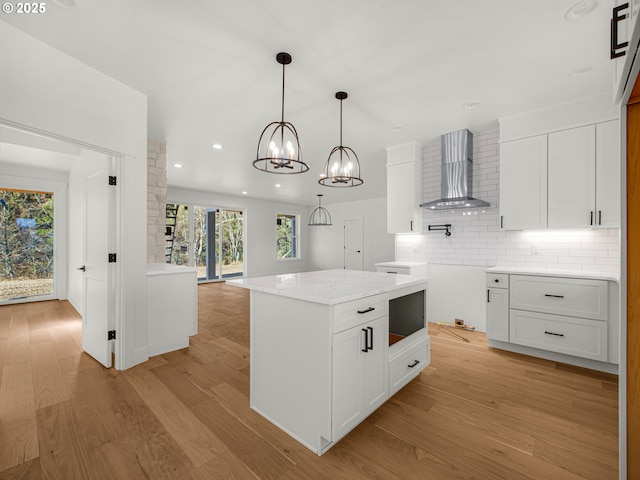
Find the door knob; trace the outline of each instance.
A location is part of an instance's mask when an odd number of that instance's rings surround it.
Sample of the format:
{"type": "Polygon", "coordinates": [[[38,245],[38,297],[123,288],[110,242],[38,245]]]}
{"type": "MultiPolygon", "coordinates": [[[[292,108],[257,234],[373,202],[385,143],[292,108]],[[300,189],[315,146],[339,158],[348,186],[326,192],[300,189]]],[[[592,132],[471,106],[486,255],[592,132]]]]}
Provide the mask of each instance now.
{"type": "Polygon", "coordinates": [[[84,272],[86,271],[86,268],[84,264],[83,266],[82,266],[76,269],[84,272]]]}

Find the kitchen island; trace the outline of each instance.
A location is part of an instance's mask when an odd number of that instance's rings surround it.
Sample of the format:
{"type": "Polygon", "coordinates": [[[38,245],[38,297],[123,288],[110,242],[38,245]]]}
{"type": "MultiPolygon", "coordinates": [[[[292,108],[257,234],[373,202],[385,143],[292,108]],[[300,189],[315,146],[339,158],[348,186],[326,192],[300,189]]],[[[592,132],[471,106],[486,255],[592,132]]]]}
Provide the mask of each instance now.
{"type": "Polygon", "coordinates": [[[251,356],[250,407],[320,456],[324,453],[429,364],[429,338],[426,326],[426,291],[428,279],[424,277],[346,270],[329,270],[244,279],[228,280],[227,284],[250,289],[250,352],[251,356]],[[392,335],[395,343],[389,344],[392,335]]]}

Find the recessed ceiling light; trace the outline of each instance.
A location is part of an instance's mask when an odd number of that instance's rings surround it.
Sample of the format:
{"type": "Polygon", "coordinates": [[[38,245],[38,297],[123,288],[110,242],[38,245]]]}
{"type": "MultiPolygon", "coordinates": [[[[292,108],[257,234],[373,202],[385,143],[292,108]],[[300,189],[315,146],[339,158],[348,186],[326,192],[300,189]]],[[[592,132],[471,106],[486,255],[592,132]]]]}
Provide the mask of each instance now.
{"type": "Polygon", "coordinates": [[[568,9],[564,16],[567,21],[573,21],[578,20],[590,13],[598,6],[598,0],[581,0],[568,9]]]}
{"type": "Polygon", "coordinates": [[[183,166],[182,164],[176,163],[173,166],[176,168],[182,168],[183,166]]]}
{"type": "Polygon", "coordinates": [[[212,145],[212,148],[217,150],[221,150],[223,148],[221,144],[216,143],[212,145]]]}
{"type": "Polygon", "coordinates": [[[79,1],[77,0],[51,0],[53,4],[54,4],[61,7],[69,9],[78,9],[80,8],[79,1]]]}
{"type": "Polygon", "coordinates": [[[247,195],[249,193],[246,191],[242,191],[243,196],[244,195],[247,195]]]}
{"type": "Polygon", "coordinates": [[[275,184],[276,189],[277,188],[280,188],[281,186],[281,184],[275,184]]]}
{"type": "Polygon", "coordinates": [[[583,76],[587,74],[593,70],[593,66],[585,66],[572,71],[569,74],[570,77],[578,77],[583,76]]]}
{"type": "Polygon", "coordinates": [[[471,101],[464,104],[463,103],[463,108],[467,110],[472,110],[477,108],[481,103],[480,101],[471,101]]]}
{"type": "Polygon", "coordinates": [[[392,127],[392,131],[397,132],[403,129],[403,126],[401,125],[396,125],[392,127]]]}

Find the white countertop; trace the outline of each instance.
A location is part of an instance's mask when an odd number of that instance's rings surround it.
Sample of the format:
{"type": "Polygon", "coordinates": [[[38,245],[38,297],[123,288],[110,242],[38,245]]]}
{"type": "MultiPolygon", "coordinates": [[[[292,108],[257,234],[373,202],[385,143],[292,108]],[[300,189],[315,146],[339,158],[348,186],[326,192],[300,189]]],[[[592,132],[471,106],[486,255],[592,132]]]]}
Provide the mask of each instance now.
{"type": "Polygon", "coordinates": [[[538,268],[520,267],[503,267],[497,266],[486,269],[487,273],[520,274],[525,274],[543,276],[583,278],[603,280],[619,282],[620,280],[619,275],[611,272],[598,272],[566,270],[555,270],[538,268]]]}
{"type": "Polygon", "coordinates": [[[375,263],[374,266],[387,267],[413,267],[424,266],[428,264],[425,262],[398,261],[388,261],[390,262],[375,263]]]}
{"type": "Polygon", "coordinates": [[[338,269],[330,270],[296,273],[242,279],[226,280],[227,284],[258,291],[329,305],[333,305],[373,295],[390,292],[405,287],[426,283],[428,278],[411,275],[389,275],[385,273],[338,269]]]}
{"type": "Polygon", "coordinates": [[[147,266],[147,275],[161,275],[165,274],[186,273],[190,273],[195,272],[197,275],[197,269],[194,267],[190,267],[179,265],[174,264],[158,263],[148,263],[147,266]]]}

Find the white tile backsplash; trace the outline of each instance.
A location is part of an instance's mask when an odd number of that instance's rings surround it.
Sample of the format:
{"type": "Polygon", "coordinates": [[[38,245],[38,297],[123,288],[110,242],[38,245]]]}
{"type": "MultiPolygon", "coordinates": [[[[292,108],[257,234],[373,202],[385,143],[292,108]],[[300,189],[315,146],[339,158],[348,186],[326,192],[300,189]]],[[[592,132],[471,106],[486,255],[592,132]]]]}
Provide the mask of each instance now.
{"type": "MultiPolygon", "coordinates": [[[[475,209],[467,211],[437,211],[423,210],[424,233],[420,235],[396,235],[396,260],[401,261],[425,261],[436,264],[526,267],[620,273],[620,246],[619,229],[519,231],[500,231],[499,223],[499,130],[474,134],[473,159],[473,197],[489,201],[491,206],[486,209],[475,209]],[[428,224],[452,224],[451,237],[446,237],[442,231],[427,232],[428,224]]],[[[440,197],[440,142],[425,146],[423,153],[423,201],[430,201],[440,197]]]]}

